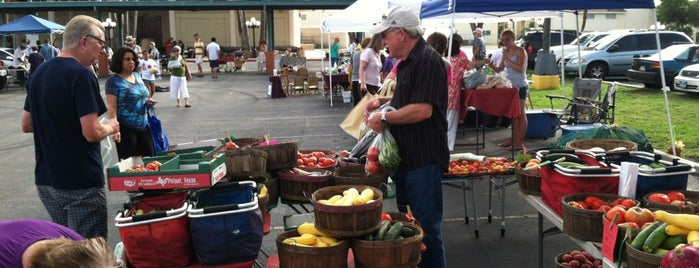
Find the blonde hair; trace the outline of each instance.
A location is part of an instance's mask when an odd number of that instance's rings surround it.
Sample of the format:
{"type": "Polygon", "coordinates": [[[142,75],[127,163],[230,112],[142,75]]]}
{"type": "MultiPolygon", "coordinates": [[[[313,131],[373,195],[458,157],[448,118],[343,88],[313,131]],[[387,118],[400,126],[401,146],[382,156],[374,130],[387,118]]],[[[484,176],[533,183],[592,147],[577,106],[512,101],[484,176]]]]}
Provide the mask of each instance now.
{"type": "Polygon", "coordinates": [[[63,237],[58,239],[45,240],[45,242],[37,246],[37,250],[35,255],[29,263],[29,267],[34,268],[60,268],[64,267],[91,268],[103,267],[107,265],[112,265],[116,262],[112,250],[105,239],[100,237],[79,241],[71,240],[63,237]]]}
{"type": "Polygon", "coordinates": [[[89,16],[83,15],[79,15],[72,18],[68,23],[65,28],[63,36],[63,50],[69,50],[75,48],[78,44],[81,38],[87,35],[91,35],[100,36],[96,31],[104,32],[104,28],[99,20],[89,16]]]}

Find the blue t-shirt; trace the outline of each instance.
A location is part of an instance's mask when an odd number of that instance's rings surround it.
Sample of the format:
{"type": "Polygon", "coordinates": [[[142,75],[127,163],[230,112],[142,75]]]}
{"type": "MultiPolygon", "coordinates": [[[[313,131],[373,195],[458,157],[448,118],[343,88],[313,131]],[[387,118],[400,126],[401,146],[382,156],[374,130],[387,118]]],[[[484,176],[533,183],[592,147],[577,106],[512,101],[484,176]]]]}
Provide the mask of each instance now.
{"type": "Polygon", "coordinates": [[[104,177],[100,143],[87,141],[82,132],[81,117],[93,113],[100,115],[108,110],[100,94],[100,88],[95,73],[72,58],[57,57],[44,63],[38,68],[30,81],[24,107],[31,115],[35,148],[36,165],[35,170],[35,183],[65,190],[91,188],[104,186],[104,177]]]}
{"type": "Polygon", "coordinates": [[[132,83],[124,79],[120,76],[116,74],[112,75],[107,81],[105,85],[105,90],[106,94],[117,96],[117,120],[122,124],[136,128],[142,128],[146,127],[148,122],[147,115],[147,109],[146,102],[150,95],[139,73],[134,72],[135,79],[135,83],[132,83]]]}
{"type": "Polygon", "coordinates": [[[29,246],[38,241],[49,239],[55,239],[63,237],[74,240],[83,240],[84,238],[71,229],[49,221],[41,220],[27,219],[25,220],[16,220],[0,221],[0,267],[13,268],[22,268],[22,256],[24,252],[29,246]]]}

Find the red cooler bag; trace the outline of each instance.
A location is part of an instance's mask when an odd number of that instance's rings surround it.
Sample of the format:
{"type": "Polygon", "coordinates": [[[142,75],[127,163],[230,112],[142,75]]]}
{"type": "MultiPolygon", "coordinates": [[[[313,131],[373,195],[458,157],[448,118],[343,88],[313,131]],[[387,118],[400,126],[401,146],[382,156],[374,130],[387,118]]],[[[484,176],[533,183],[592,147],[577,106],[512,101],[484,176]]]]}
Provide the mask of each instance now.
{"type": "MultiPolygon", "coordinates": [[[[541,170],[541,195],[542,201],[555,211],[559,215],[563,215],[562,198],[567,195],[577,193],[597,193],[618,194],[619,180],[619,175],[618,170],[610,168],[596,160],[594,155],[579,151],[565,150],[555,152],[573,153],[585,162],[585,164],[592,167],[578,169],[572,168],[568,169],[556,164],[543,166],[541,170]]],[[[546,154],[545,151],[540,152],[546,154]]]]}

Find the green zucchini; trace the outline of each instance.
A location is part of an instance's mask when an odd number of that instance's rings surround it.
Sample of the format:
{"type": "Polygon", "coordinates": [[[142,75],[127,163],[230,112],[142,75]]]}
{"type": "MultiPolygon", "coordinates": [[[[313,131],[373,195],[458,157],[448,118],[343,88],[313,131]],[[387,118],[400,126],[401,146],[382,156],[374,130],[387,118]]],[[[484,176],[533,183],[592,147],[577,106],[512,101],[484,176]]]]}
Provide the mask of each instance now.
{"type": "Polygon", "coordinates": [[[384,240],[393,240],[397,238],[400,234],[401,231],[403,227],[403,224],[399,221],[394,223],[393,224],[387,232],[383,239],[384,240]]]}
{"type": "Polygon", "coordinates": [[[669,224],[665,223],[662,223],[659,227],[654,230],[651,233],[645,241],[643,245],[643,251],[649,253],[653,252],[656,248],[658,248],[663,241],[668,238],[668,236],[665,232],[665,227],[669,224]]]}
{"type": "Polygon", "coordinates": [[[375,237],[375,240],[384,240],[385,235],[391,225],[391,222],[387,220],[382,220],[380,229],[375,237]]]}
{"type": "Polygon", "coordinates": [[[657,221],[652,224],[639,232],[634,239],[633,239],[631,244],[633,248],[640,250],[642,250],[645,241],[651,233],[661,225],[662,225],[662,222],[657,221]]]}
{"type": "Polygon", "coordinates": [[[685,243],[687,243],[687,236],[685,235],[677,235],[675,236],[671,236],[666,239],[661,243],[659,247],[663,249],[671,250],[675,248],[678,244],[685,243]]]}
{"type": "Polygon", "coordinates": [[[416,235],[415,231],[413,229],[404,226],[401,230],[399,235],[405,238],[411,237],[416,235]]]}

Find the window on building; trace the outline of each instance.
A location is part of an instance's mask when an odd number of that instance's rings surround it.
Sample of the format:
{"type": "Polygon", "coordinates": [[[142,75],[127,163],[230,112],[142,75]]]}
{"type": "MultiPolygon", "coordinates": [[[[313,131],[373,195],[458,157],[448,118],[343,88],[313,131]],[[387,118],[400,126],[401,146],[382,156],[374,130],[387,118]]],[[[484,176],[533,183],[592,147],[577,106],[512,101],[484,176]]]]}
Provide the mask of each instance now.
{"type": "Polygon", "coordinates": [[[587,17],[587,19],[590,20],[595,18],[595,14],[589,14],[588,12],[587,17]]]}
{"type": "Polygon", "coordinates": [[[605,17],[605,19],[610,20],[615,20],[616,18],[616,14],[606,14],[605,17]]]}

